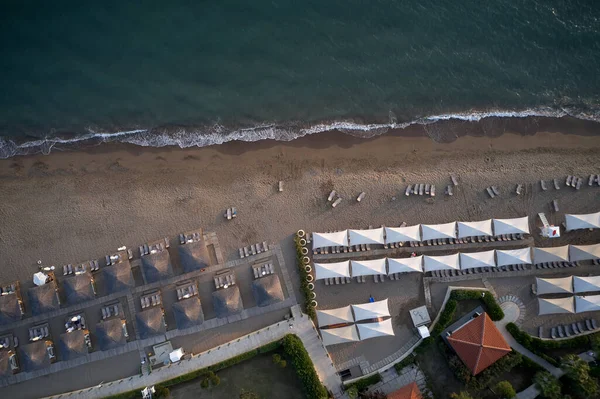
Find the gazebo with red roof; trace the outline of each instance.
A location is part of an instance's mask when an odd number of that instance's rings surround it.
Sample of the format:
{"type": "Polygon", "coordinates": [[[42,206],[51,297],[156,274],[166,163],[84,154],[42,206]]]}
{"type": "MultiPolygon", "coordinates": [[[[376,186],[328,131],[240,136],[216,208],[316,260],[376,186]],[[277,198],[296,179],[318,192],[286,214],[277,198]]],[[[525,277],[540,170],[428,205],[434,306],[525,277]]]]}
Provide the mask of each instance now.
{"type": "Polygon", "coordinates": [[[422,395],[415,381],[411,382],[413,383],[408,384],[397,390],[388,394],[387,395],[387,399],[422,399],[422,395]]]}
{"type": "Polygon", "coordinates": [[[465,323],[446,338],[448,343],[467,367],[471,371],[472,375],[476,375],[497,361],[504,356],[511,352],[511,348],[488,315],[484,312],[465,323]]]}

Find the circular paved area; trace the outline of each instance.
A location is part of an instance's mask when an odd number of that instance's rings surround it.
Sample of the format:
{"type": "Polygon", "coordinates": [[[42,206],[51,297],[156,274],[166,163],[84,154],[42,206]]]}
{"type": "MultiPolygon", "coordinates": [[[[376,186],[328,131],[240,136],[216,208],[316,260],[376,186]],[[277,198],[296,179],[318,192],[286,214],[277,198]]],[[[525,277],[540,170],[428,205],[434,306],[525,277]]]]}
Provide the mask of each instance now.
{"type": "Polygon", "coordinates": [[[500,306],[504,312],[505,316],[503,322],[507,323],[512,322],[520,326],[525,316],[525,307],[522,301],[517,297],[512,295],[508,295],[498,299],[500,306]]]}

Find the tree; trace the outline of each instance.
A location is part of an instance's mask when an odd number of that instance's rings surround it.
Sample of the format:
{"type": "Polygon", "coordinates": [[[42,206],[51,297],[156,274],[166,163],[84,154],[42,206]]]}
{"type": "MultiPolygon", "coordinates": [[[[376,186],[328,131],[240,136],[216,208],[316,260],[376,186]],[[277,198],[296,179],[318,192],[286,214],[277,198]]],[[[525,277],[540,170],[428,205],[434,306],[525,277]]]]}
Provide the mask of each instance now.
{"type": "Polygon", "coordinates": [[[260,399],[260,396],[257,394],[251,391],[247,391],[243,389],[242,390],[239,396],[239,399],[260,399]]]}
{"type": "Polygon", "coordinates": [[[281,356],[278,354],[273,354],[272,357],[273,362],[276,364],[278,364],[281,360],[281,356]]]}
{"type": "Polygon", "coordinates": [[[534,377],[534,381],[536,385],[541,392],[542,396],[547,399],[562,399],[561,388],[559,381],[551,374],[547,371],[541,371],[536,373],[534,377]]]}
{"type": "Polygon", "coordinates": [[[576,355],[572,354],[564,357],[561,362],[561,368],[565,371],[567,378],[571,380],[574,388],[580,396],[587,398],[595,396],[598,392],[598,384],[596,380],[589,375],[590,369],[589,364],[585,361],[576,355]]]}
{"type": "Polygon", "coordinates": [[[358,390],[356,386],[354,385],[352,385],[346,392],[347,396],[351,399],[357,399],[358,397],[358,390]]]}
{"type": "Polygon", "coordinates": [[[496,383],[495,391],[497,395],[504,399],[511,399],[516,396],[516,393],[513,387],[509,381],[502,381],[497,384],[496,383]]]}
{"type": "Polygon", "coordinates": [[[466,391],[462,391],[459,393],[452,393],[450,396],[451,399],[473,399],[471,395],[467,392],[466,391]]]}
{"type": "Polygon", "coordinates": [[[359,394],[360,398],[363,399],[385,399],[388,397],[383,392],[378,390],[379,391],[371,392],[363,392],[359,394]]]}

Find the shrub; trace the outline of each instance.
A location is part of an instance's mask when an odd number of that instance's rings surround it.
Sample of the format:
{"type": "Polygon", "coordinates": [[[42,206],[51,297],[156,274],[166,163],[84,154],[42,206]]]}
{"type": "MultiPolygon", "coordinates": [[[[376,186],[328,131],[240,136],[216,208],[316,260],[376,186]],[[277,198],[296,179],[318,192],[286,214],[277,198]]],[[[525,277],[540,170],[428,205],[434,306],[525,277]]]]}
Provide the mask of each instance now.
{"type": "Polygon", "coordinates": [[[155,385],[155,395],[152,397],[159,398],[169,398],[170,394],[170,390],[166,387],[159,384],[160,385],[155,385]]]}
{"type": "Polygon", "coordinates": [[[310,358],[300,339],[294,335],[288,334],[283,338],[282,342],[284,353],[291,362],[295,369],[302,384],[307,397],[318,399],[327,398],[328,394],[325,388],[321,383],[310,358]]]}
{"type": "Polygon", "coordinates": [[[537,387],[540,391],[543,397],[547,399],[558,399],[562,398],[561,387],[559,382],[553,375],[548,372],[544,370],[536,373],[534,377],[534,381],[537,387]]]}
{"type": "Polygon", "coordinates": [[[513,387],[509,381],[502,381],[498,383],[497,382],[495,389],[497,395],[504,399],[511,399],[516,396],[516,393],[513,387]]]}
{"type": "Polygon", "coordinates": [[[208,378],[206,378],[202,380],[201,385],[202,388],[208,388],[210,383],[208,378]]]}
{"type": "Polygon", "coordinates": [[[275,364],[278,364],[282,360],[280,355],[278,354],[273,354],[272,359],[275,364]]]}
{"type": "Polygon", "coordinates": [[[449,325],[453,318],[457,307],[457,301],[453,299],[448,300],[444,309],[440,315],[438,321],[433,330],[433,335],[436,337],[440,335],[445,328],[449,325]]]}
{"type": "Polygon", "coordinates": [[[208,378],[210,378],[210,383],[214,386],[218,386],[220,383],[220,377],[216,375],[214,375],[208,378]]]}
{"type": "Polygon", "coordinates": [[[355,385],[351,385],[346,391],[346,393],[349,398],[350,399],[357,399],[359,394],[358,391],[357,387],[355,385]]]}
{"type": "Polygon", "coordinates": [[[575,355],[571,354],[561,359],[561,366],[578,396],[582,398],[588,398],[595,397],[598,392],[598,384],[596,380],[589,375],[590,367],[587,362],[575,355]]]}
{"type": "Polygon", "coordinates": [[[454,393],[450,394],[450,398],[453,399],[473,399],[473,398],[469,393],[465,391],[461,391],[460,393],[454,393]]]}
{"type": "Polygon", "coordinates": [[[308,283],[306,280],[306,278],[309,273],[306,272],[302,261],[303,256],[301,252],[302,247],[299,245],[297,237],[295,239],[295,243],[297,255],[297,259],[296,263],[299,270],[300,280],[300,288],[303,293],[304,299],[304,312],[315,321],[316,313],[314,308],[311,304],[311,300],[310,296],[311,292],[308,287],[308,283]]]}
{"type": "Polygon", "coordinates": [[[279,365],[281,368],[285,368],[287,365],[287,364],[286,360],[282,360],[284,359],[280,360],[279,365]]]}
{"type": "Polygon", "coordinates": [[[381,381],[381,375],[378,373],[374,374],[374,375],[360,379],[354,382],[347,387],[349,388],[355,386],[357,390],[359,392],[365,391],[368,387],[377,383],[381,381]]]}
{"type": "Polygon", "coordinates": [[[239,399],[260,399],[259,395],[251,391],[247,391],[243,389],[242,390],[239,396],[239,399]]]}
{"type": "Polygon", "coordinates": [[[402,369],[403,369],[408,366],[414,364],[416,360],[415,356],[411,355],[409,355],[401,361],[395,364],[394,366],[397,372],[400,373],[402,369]]]}
{"type": "Polygon", "coordinates": [[[486,307],[488,314],[493,321],[497,321],[504,318],[504,313],[501,308],[498,304],[493,296],[490,292],[481,290],[453,290],[450,296],[450,299],[459,300],[471,300],[475,299],[483,301],[486,307]]]}

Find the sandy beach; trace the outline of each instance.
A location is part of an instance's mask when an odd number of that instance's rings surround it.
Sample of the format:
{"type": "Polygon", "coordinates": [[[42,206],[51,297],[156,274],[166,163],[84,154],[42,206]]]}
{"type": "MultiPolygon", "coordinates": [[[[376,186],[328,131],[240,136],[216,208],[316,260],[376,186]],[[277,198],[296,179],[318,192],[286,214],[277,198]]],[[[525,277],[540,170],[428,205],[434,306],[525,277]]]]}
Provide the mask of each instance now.
{"type": "MultiPolygon", "coordinates": [[[[20,280],[28,283],[39,259],[46,265],[60,265],[101,257],[123,245],[134,247],[146,241],[200,227],[217,233],[226,259],[234,259],[240,246],[263,240],[279,242],[301,228],[316,231],[407,223],[429,223],[523,216],[546,212],[551,222],[561,223],[564,213],[598,212],[600,205],[600,187],[587,187],[587,175],[600,172],[600,128],[596,125],[568,128],[530,124],[527,131],[509,132],[493,137],[456,136],[452,142],[440,143],[430,139],[436,131],[422,127],[369,139],[358,139],[337,132],[302,138],[288,143],[269,141],[250,143],[236,143],[198,149],[152,148],[107,144],[82,150],[0,160],[0,254],[0,281],[20,280]],[[436,198],[404,196],[404,188],[411,183],[433,183],[437,188],[436,198]],[[568,173],[586,178],[581,191],[564,187],[564,178],[568,173]],[[561,179],[562,190],[541,191],[539,179],[561,179]],[[459,184],[453,197],[443,196],[451,172],[459,177],[459,184]],[[333,188],[343,197],[342,204],[333,210],[326,202],[327,195],[333,188]],[[224,209],[231,206],[237,207],[239,216],[230,223],[223,218],[224,209]],[[483,189],[493,184],[501,190],[501,198],[489,199],[483,189]],[[560,213],[550,213],[549,202],[558,198],[560,213]],[[513,193],[517,183],[525,184],[525,193],[519,197],[513,193]],[[284,181],[284,193],[277,193],[276,186],[279,179],[284,181]],[[367,197],[359,204],[354,199],[363,190],[367,197]]],[[[565,238],[565,242],[600,240],[598,233],[585,233],[565,238]]],[[[460,130],[469,134],[483,129],[477,124],[467,124],[473,128],[460,130]]]]}

